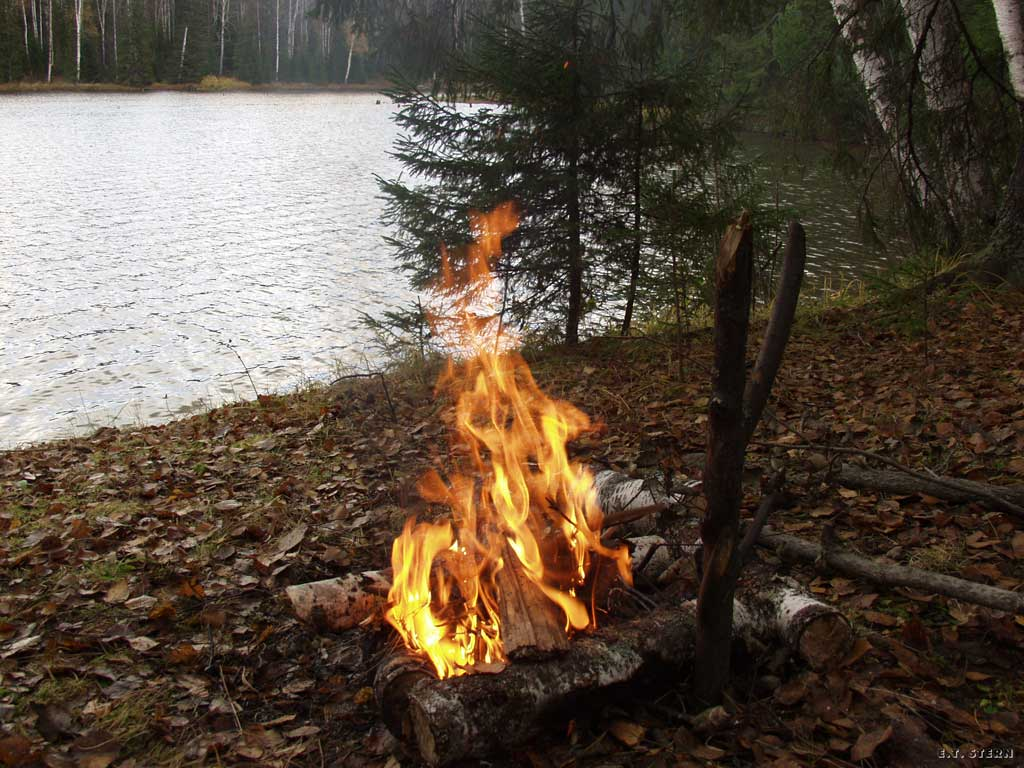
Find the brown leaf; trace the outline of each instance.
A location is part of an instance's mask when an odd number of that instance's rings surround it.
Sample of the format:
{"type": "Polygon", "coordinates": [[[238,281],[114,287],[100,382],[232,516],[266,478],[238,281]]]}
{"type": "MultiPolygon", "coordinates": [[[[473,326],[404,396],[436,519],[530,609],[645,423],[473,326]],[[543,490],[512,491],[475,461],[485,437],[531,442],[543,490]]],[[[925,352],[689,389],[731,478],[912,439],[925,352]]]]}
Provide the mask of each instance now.
{"type": "Polygon", "coordinates": [[[886,726],[885,728],[862,734],[858,739],[850,753],[851,760],[856,762],[870,758],[878,747],[892,736],[892,726],[886,726]]]}
{"type": "Polygon", "coordinates": [[[225,512],[235,511],[243,506],[241,502],[233,499],[222,500],[213,506],[216,511],[225,512]]]}
{"type": "Polygon", "coordinates": [[[167,657],[170,664],[178,664],[182,665],[191,664],[198,660],[199,652],[192,644],[184,643],[171,650],[167,657]]]}
{"type": "Polygon", "coordinates": [[[117,757],[120,750],[120,745],[108,731],[98,730],[89,733],[79,738],[72,745],[72,752],[78,768],[107,768],[117,757]]]}
{"type": "Polygon", "coordinates": [[[38,758],[38,754],[34,749],[31,741],[19,734],[0,738],[0,764],[9,768],[16,768],[34,763],[38,758]]]}
{"type": "Polygon", "coordinates": [[[636,746],[641,740],[646,732],[645,727],[633,722],[621,720],[615,720],[610,725],[608,729],[612,736],[618,741],[624,745],[630,747],[636,746]]]}
{"type": "Polygon", "coordinates": [[[281,537],[274,546],[274,550],[279,553],[286,553],[300,544],[305,536],[307,531],[307,526],[304,524],[299,524],[288,533],[281,537]]]}
{"type": "Polygon", "coordinates": [[[109,587],[104,597],[104,602],[112,604],[117,604],[124,603],[128,598],[130,594],[130,588],[127,579],[120,579],[109,587]]]}

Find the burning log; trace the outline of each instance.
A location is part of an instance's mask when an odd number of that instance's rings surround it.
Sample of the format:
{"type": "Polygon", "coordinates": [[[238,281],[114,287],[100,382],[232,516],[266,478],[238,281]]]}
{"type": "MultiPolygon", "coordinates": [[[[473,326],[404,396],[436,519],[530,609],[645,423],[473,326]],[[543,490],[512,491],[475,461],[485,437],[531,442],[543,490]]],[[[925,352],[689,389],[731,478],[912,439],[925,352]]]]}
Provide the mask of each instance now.
{"type": "MultiPolygon", "coordinates": [[[[654,611],[633,620],[575,637],[565,654],[555,659],[511,664],[498,674],[476,674],[440,681],[416,659],[402,652],[382,665],[375,682],[375,696],[390,730],[433,766],[486,755],[523,745],[571,712],[572,705],[583,700],[593,701],[601,692],[649,673],[678,678],[692,674],[696,639],[696,603],[691,601],[675,609],[654,611]]],[[[783,586],[760,593],[748,592],[735,606],[736,638],[754,648],[784,644],[817,669],[840,660],[851,640],[850,623],[835,609],[789,586],[783,586]]]]}
{"type": "MultiPolygon", "coordinates": [[[[341,577],[289,586],[285,591],[296,617],[318,630],[339,632],[358,626],[372,616],[383,611],[391,585],[392,572],[390,568],[349,574],[341,577]]],[[[657,578],[671,560],[665,539],[655,536],[625,539],[632,552],[631,559],[633,572],[642,572],[652,579],[657,578]]],[[[515,613],[518,609],[509,607],[514,599],[521,605],[529,606],[528,612],[532,616],[540,610],[537,598],[544,597],[531,582],[530,588],[522,587],[529,597],[509,598],[505,609],[515,613]]],[[[502,591],[506,590],[506,582],[517,585],[508,588],[519,589],[518,582],[526,580],[521,573],[513,579],[510,572],[502,576],[503,568],[498,577],[502,591]]],[[[562,645],[546,648],[548,641],[539,645],[541,654],[564,650],[562,645]]],[[[558,632],[565,640],[564,621],[556,610],[558,632]]],[[[544,638],[546,630],[534,628],[530,632],[538,632],[544,638]]],[[[545,597],[542,602],[552,605],[545,597]]],[[[512,561],[518,562],[513,554],[512,561]]],[[[522,566],[513,566],[517,570],[522,566]]]]}
{"type": "Polygon", "coordinates": [[[349,629],[359,624],[378,611],[384,606],[391,583],[391,569],[384,571],[369,571],[351,574],[337,578],[290,586],[285,591],[298,618],[318,629],[334,631],[349,629]]]}
{"type": "Polygon", "coordinates": [[[569,639],[565,629],[564,616],[557,606],[546,597],[538,586],[527,577],[518,558],[506,542],[502,556],[504,566],[496,575],[498,590],[498,603],[502,632],[502,642],[505,654],[511,659],[540,659],[564,652],[569,648],[569,639]]]}
{"type": "Polygon", "coordinates": [[[375,681],[375,695],[391,731],[413,748],[432,767],[467,758],[476,758],[524,744],[545,730],[563,709],[581,697],[589,696],[613,686],[633,680],[645,670],[666,669],[677,675],[687,674],[692,666],[695,635],[695,617],[693,606],[653,613],[628,623],[575,638],[566,653],[556,659],[511,665],[498,675],[479,674],[440,680],[404,655],[383,665],[375,681]]]}

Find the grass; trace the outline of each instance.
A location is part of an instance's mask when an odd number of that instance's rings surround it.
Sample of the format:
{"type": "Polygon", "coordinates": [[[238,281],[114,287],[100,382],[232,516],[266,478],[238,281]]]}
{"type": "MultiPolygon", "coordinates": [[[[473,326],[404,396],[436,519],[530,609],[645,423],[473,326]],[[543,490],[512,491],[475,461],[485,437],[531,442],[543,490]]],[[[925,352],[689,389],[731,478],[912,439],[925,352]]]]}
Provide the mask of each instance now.
{"type": "Polygon", "coordinates": [[[198,91],[213,92],[247,90],[252,88],[252,84],[232,77],[227,77],[211,75],[207,75],[202,78],[197,87],[198,91]]]}

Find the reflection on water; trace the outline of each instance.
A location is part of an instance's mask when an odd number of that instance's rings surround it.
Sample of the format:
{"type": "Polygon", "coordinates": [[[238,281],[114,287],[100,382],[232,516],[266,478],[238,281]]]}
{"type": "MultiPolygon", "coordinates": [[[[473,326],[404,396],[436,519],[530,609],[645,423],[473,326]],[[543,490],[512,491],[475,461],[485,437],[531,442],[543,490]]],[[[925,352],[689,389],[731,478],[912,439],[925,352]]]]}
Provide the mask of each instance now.
{"type": "Polygon", "coordinates": [[[368,337],[358,326],[359,313],[403,304],[409,296],[382,241],[374,173],[393,174],[399,169],[387,154],[395,134],[390,105],[372,94],[248,95],[149,94],[145,95],[49,95],[0,98],[0,314],[0,445],[57,436],[74,427],[166,419],[202,403],[253,395],[239,363],[225,343],[235,347],[263,392],[328,369],[336,357],[358,366],[368,337]]]}
{"type": "MultiPolygon", "coordinates": [[[[375,175],[396,176],[400,169],[388,153],[396,133],[390,103],[372,94],[157,94],[0,96],[0,406],[0,448],[113,423],[164,420],[203,405],[252,395],[234,347],[263,391],[276,390],[330,369],[335,360],[362,366],[370,337],[359,325],[359,314],[405,305],[411,296],[382,239],[375,175]]],[[[859,272],[879,260],[857,242],[855,193],[815,170],[778,181],[782,204],[806,207],[811,266],[818,272],[859,272]]]]}

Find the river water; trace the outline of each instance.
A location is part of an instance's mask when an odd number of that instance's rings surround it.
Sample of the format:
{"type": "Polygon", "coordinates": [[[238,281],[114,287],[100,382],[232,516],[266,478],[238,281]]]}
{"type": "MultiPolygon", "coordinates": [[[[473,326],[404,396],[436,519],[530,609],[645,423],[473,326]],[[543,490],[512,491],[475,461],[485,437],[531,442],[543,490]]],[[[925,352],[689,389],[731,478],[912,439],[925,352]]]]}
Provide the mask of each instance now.
{"type": "MultiPolygon", "coordinates": [[[[253,393],[239,356],[261,392],[284,389],[308,377],[322,377],[339,363],[354,371],[372,365],[370,335],[359,325],[360,315],[407,305],[412,296],[384,242],[375,174],[395,177],[401,169],[388,153],[396,134],[390,102],[373,94],[152,94],[49,94],[0,98],[0,449],[114,424],[161,421],[253,393]]],[[[875,268],[881,259],[857,241],[855,194],[818,169],[777,174],[780,145],[752,143],[749,152],[773,179],[781,203],[806,207],[812,268],[820,275],[853,276],[875,268]]]]}

